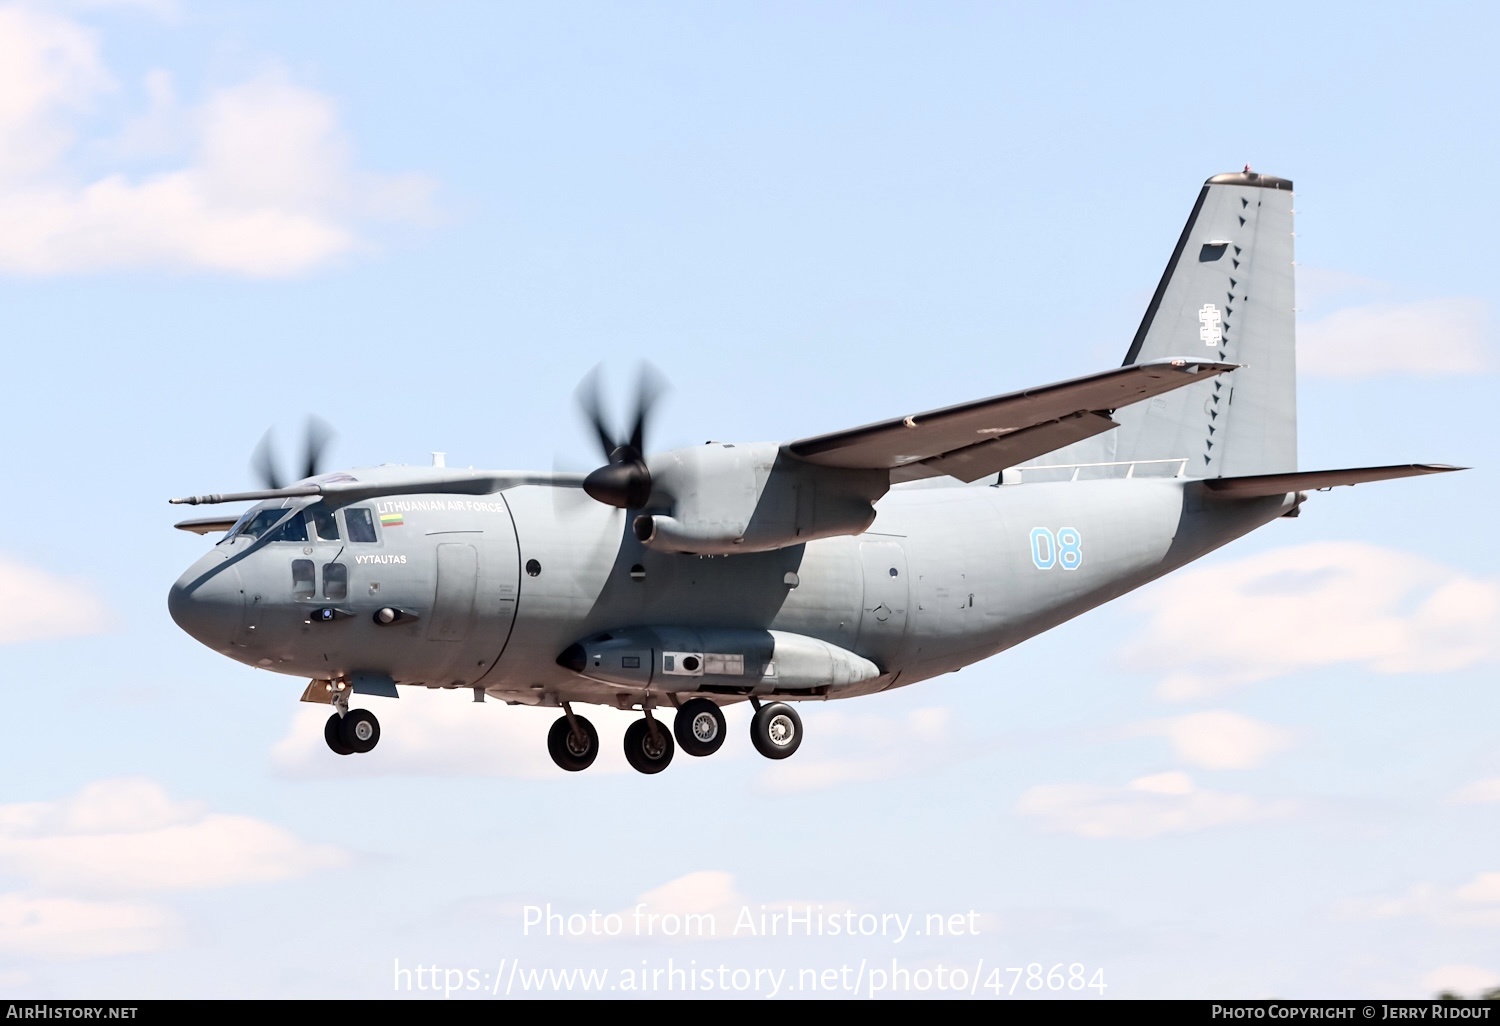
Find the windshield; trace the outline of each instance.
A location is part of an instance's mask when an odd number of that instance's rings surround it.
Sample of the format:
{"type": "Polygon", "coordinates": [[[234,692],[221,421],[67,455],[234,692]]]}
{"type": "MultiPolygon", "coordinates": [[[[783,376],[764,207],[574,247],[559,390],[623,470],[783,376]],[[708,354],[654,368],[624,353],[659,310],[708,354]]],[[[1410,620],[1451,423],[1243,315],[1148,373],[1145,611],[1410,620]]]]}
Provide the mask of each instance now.
{"type": "MultiPolygon", "coordinates": [[[[284,509],[272,509],[253,511],[243,516],[227,538],[243,537],[253,540],[261,538],[288,512],[284,509]]],[[[271,541],[282,541],[305,542],[307,538],[306,526],[302,514],[298,512],[292,516],[282,528],[277,531],[271,541]]]]}

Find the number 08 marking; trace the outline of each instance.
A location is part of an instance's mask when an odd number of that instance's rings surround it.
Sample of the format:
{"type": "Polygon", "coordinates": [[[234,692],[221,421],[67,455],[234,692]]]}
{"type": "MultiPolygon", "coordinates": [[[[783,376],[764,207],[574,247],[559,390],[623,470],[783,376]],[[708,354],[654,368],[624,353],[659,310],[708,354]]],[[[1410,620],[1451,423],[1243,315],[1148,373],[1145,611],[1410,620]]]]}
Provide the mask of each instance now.
{"type": "Polygon", "coordinates": [[[1030,535],[1031,553],[1034,565],[1041,570],[1047,570],[1059,565],[1066,570],[1077,570],[1083,561],[1081,534],[1074,529],[1068,527],[1060,528],[1055,534],[1047,528],[1038,527],[1031,530],[1030,535]]]}

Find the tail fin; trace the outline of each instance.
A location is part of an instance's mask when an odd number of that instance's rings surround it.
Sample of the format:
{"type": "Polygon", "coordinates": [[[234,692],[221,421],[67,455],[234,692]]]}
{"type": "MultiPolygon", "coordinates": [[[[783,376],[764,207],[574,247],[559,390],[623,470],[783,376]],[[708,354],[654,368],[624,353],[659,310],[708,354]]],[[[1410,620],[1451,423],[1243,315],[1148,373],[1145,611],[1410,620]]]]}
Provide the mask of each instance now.
{"type": "Polygon", "coordinates": [[[1292,182],[1248,172],[1216,175],[1205,183],[1123,363],[1128,365],[1169,357],[1196,357],[1243,365],[1237,371],[1116,411],[1115,460],[1124,461],[1188,459],[1186,474],[1196,477],[1228,477],[1288,472],[1296,469],[1295,338],[1293,304],[1292,182]]]}

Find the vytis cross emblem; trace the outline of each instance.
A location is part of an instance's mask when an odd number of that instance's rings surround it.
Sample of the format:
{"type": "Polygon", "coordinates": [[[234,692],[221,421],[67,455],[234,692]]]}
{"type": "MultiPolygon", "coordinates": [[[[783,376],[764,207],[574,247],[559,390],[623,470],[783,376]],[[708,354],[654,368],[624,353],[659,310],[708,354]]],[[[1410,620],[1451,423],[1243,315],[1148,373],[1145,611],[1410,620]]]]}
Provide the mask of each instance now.
{"type": "Polygon", "coordinates": [[[1222,317],[1220,312],[1214,304],[1205,304],[1200,311],[1198,316],[1200,321],[1200,337],[1206,346],[1213,347],[1219,345],[1222,339],[1222,317]]]}

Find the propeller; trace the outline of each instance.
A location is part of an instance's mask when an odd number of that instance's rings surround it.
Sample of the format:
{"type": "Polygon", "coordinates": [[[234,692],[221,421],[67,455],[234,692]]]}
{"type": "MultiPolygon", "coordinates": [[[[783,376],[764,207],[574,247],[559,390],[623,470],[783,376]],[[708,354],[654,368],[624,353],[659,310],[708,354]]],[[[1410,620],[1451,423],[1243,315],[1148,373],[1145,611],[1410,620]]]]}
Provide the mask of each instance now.
{"type": "MultiPolygon", "coordinates": [[[[319,418],[313,416],[308,419],[305,431],[304,456],[300,480],[317,476],[325,449],[334,437],[333,429],[319,418]]],[[[282,489],[288,483],[282,480],[272,438],[272,431],[268,430],[255,448],[250,465],[266,489],[282,489]]]]}
{"type": "Polygon", "coordinates": [[[665,389],[665,381],[651,365],[643,364],[638,378],[633,423],[627,436],[617,439],[609,430],[600,392],[600,372],[598,366],[583,379],[576,393],[580,409],[596,433],[607,464],[586,475],[582,488],[589,496],[602,503],[624,509],[641,509],[649,501],[652,488],[651,476],[645,461],[645,433],[652,409],[665,389]]]}

